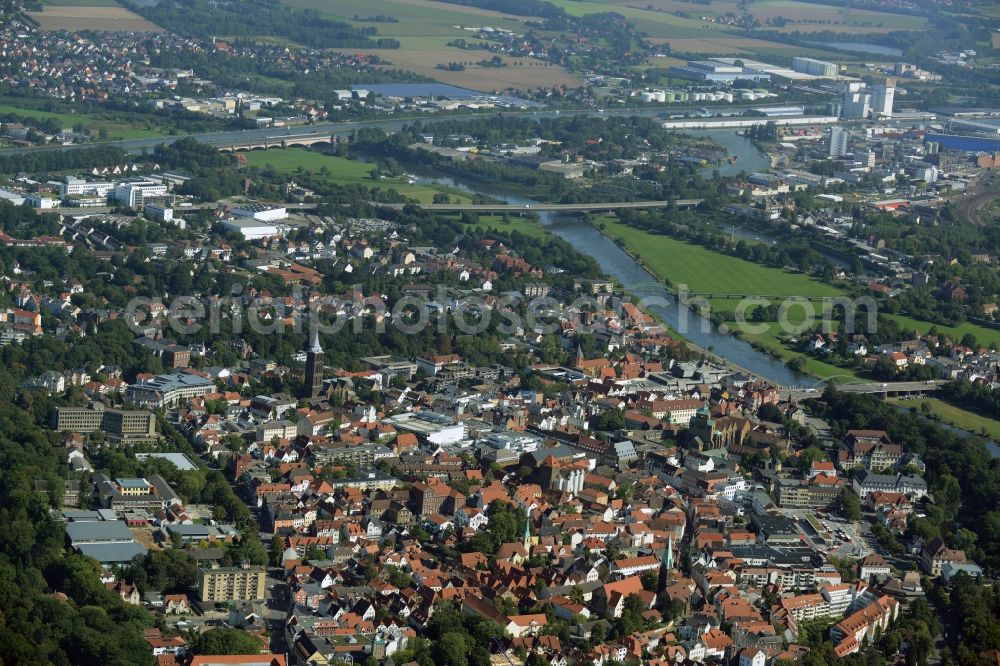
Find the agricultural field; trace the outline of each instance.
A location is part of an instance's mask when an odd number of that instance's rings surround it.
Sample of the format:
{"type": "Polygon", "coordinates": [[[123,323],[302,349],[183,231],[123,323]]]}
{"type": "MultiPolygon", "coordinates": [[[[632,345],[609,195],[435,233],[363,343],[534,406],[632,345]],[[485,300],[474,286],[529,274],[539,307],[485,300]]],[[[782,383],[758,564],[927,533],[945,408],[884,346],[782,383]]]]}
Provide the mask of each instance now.
{"type": "Polygon", "coordinates": [[[530,58],[520,58],[503,55],[504,67],[483,67],[473,64],[481,60],[492,58],[494,54],[485,51],[460,49],[446,46],[448,39],[412,38],[401,37],[402,48],[390,51],[379,51],[378,55],[387,63],[385,67],[403,69],[455,86],[488,92],[510,88],[517,89],[531,89],[539,87],[565,86],[574,87],[582,82],[561,67],[530,58]],[[445,65],[452,62],[464,63],[464,71],[448,71],[437,68],[438,64],[445,65]]]}
{"type": "Polygon", "coordinates": [[[524,33],[523,17],[511,17],[498,12],[428,0],[384,0],[376,4],[359,0],[285,0],[289,6],[314,9],[357,26],[377,27],[379,35],[399,40],[402,48],[394,50],[379,50],[376,54],[386,62],[386,67],[404,69],[448,84],[489,92],[508,88],[523,89],[557,86],[577,86],[581,81],[562,68],[529,58],[501,57],[508,66],[483,68],[472,64],[494,55],[486,51],[464,50],[446,45],[459,37],[473,43],[479,27],[491,27],[524,33]],[[353,21],[353,17],[368,17],[373,15],[393,16],[399,20],[394,23],[368,23],[353,21]],[[465,71],[447,71],[435,67],[457,61],[465,65],[465,71]]]}
{"type": "Polygon", "coordinates": [[[435,194],[444,193],[449,195],[453,201],[471,202],[471,195],[439,185],[429,184],[410,184],[401,178],[385,178],[374,181],[369,174],[376,165],[370,162],[323,154],[304,148],[289,148],[287,149],[257,150],[241,154],[245,156],[248,166],[262,168],[269,166],[280,173],[295,174],[299,169],[318,174],[325,166],[327,174],[326,178],[329,182],[340,185],[360,185],[385,189],[394,189],[404,196],[411,197],[422,203],[431,203],[435,194]]]}
{"type": "MultiPolygon", "coordinates": [[[[796,31],[805,32],[835,29],[839,32],[860,34],[898,30],[921,30],[927,25],[923,17],[852,8],[846,12],[846,25],[844,8],[795,0],[757,0],[747,5],[747,11],[763,23],[781,17],[788,23],[779,30],[786,32],[796,31]]],[[[737,0],[712,0],[706,5],[670,0],[606,0],[601,4],[631,9],[652,14],[666,14],[676,16],[676,12],[682,12],[691,18],[700,20],[701,16],[714,17],[730,14],[741,15],[737,0]]]]}
{"type": "MultiPolygon", "coordinates": [[[[692,8],[692,18],[681,17],[670,13],[645,10],[619,4],[612,9],[635,23],[639,30],[651,38],[673,39],[678,38],[723,37],[735,30],[727,26],[703,22],[692,8]]],[[[596,2],[589,0],[550,0],[554,4],[561,7],[570,15],[579,16],[611,10],[609,2],[596,2]]]]}
{"type": "MultiPolygon", "coordinates": [[[[385,66],[402,68],[449,84],[485,91],[579,85],[580,80],[561,67],[548,65],[534,59],[504,57],[507,67],[485,68],[471,64],[488,56],[487,52],[459,50],[446,44],[459,37],[474,42],[476,29],[485,26],[523,32],[529,18],[431,0],[385,0],[376,6],[362,0],[284,0],[288,5],[314,9],[354,24],[377,27],[379,34],[401,41],[401,49],[377,53],[388,62],[385,66]],[[375,13],[399,19],[394,23],[360,23],[351,19],[369,17],[375,13]],[[436,67],[453,62],[463,63],[465,71],[446,71],[436,67]]],[[[745,54],[765,58],[770,55],[806,55],[819,58],[836,57],[819,48],[808,49],[743,35],[740,29],[701,20],[703,16],[739,13],[736,0],[714,0],[708,5],[697,5],[671,0],[551,0],[570,14],[577,15],[613,10],[635,23],[654,43],[669,44],[674,52],[696,54],[745,54]]],[[[750,4],[750,11],[761,20],[781,15],[791,22],[783,30],[824,30],[834,28],[859,34],[864,32],[923,28],[923,18],[863,10],[850,10],[847,25],[833,25],[844,20],[838,8],[793,0],[764,0],[750,4]]],[[[657,66],[663,64],[657,60],[647,64],[657,66]]]]}
{"type": "Polygon", "coordinates": [[[87,30],[111,32],[121,31],[134,32],[162,32],[162,28],[127,9],[116,4],[112,5],[105,4],[107,0],[99,0],[95,3],[85,2],[76,3],[71,0],[65,0],[65,4],[49,4],[43,7],[43,12],[28,12],[29,16],[38,23],[42,30],[50,31],[67,30],[87,30]]]}

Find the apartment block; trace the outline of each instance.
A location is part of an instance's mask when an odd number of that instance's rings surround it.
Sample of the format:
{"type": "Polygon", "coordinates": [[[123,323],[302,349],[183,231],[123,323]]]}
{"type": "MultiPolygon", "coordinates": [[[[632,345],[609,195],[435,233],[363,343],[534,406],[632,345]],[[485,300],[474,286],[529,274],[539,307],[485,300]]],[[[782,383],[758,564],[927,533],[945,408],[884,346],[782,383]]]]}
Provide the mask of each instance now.
{"type": "Polygon", "coordinates": [[[266,599],[266,569],[261,566],[251,566],[249,567],[226,567],[215,569],[200,569],[199,597],[203,601],[212,602],[248,601],[266,599]]]}

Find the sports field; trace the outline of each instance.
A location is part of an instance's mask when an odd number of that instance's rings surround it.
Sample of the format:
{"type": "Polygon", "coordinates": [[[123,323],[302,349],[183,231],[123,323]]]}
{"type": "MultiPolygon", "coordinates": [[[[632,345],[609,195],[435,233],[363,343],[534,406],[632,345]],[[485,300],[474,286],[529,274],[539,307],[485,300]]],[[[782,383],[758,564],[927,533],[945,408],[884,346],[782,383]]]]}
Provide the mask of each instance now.
{"type": "Polygon", "coordinates": [[[471,202],[470,195],[438,185],[426,184],[410,184],[401,178],[385,178],[374,181],[369,174],[376,165],[370,162],[329,155],[302,148],[290,148],[287,149],[257,150],[242,154],[246,157],[248,166],[262,168],[269,166],[281,173],[293,174],[300,169],[314,173],[320,173],[325,166],[327,181],[340,185],[351,185],[356,184],[371,188],[394,189],[404,196],[411,197],[422,203],[431,203],[435,194],[444,193],[449,195],[453,201],[471,202]]]}
{"type": "Polygon", "coordinates": [[[104,0],[94,4],[51,4],[43,7],[43,12],[29,12],[28,15],[37,22],[42,30],[51,31],[65,30],[78,31],[87,30],[111,32],[163,32],[161,28],[131,11],[116,4],[111,6],[104,4],[104,0]]]}

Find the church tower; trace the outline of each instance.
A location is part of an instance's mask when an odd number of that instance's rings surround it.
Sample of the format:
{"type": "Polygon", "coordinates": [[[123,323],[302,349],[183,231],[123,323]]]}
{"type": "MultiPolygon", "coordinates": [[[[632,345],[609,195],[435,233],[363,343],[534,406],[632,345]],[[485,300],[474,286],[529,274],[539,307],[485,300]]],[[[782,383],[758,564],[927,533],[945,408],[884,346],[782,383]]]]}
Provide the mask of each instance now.
{"type": "Polygon", "coordinates": [[[673,581],[673,570],[674,566],[673,551],[673,538],[671,533],[668,538],[668,543],[661,558],[661,562],[657,590],[657,597],[663,595],[666,589],[673,581]]]}
{"type": "Polygon", "coordinates": [[[324,354],[319,342],[318,331],[314,328],[312,332],[310,344],[306,351],[306,358],[305,373],[303,391],[303,397],[308,398],[316,398],[321,392],[323,380],[324,354]]]}
{"type": "Polygon", "coordinates": [[[529,509],[526,515],[526,519],[525,530],[523,540],[523,545],[526,551],[530,554],[531,550],[531,541],[530,516],[531,511],[529,509]]]}

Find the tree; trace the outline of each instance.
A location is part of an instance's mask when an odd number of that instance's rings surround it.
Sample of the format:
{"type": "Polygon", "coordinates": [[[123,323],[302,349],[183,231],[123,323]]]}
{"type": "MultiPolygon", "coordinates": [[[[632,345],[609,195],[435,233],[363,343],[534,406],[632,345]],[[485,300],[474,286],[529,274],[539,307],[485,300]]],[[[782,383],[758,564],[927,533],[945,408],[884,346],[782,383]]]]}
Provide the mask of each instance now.
{"type": "Polygon", "coordinates": [[[240,629],[226,627],[224,628],[213,628],[199,635],[192,646],[193,651],[200,655],[231,655],[260,653],[262,641],[258,638],[240,629]]]}
{"type": "Polygon", "coordinates": [[[450,632],[443,635],[433,646],[432,651],[436,664],[444,666],[468,666],[468,654],[470,646],[467,645],[466,635],[458,632],[450,632]]]}
{"type": "Polygon", "coordinates": [[[840,498],[840,509],[848,520],[853,522],[859,520],[861,516],[861,512],[860,501],[858,497],[852,490],[845,488],[842,492],[840,498]]]}
{"type": "Polygon", "coordinates": [[[284,550],[283,541],[280,536],[273,536],[270,542],[269,555],[269,559],[270,565],[276,567],[281,565],[284,550]]]}
{"type": "Polygon", "coordinates": [[[625,426],[624,418],[622,410],[616,408],[607,410],[590,418],[590,426],[595,430],[604,431],[612,431],[623,430],[625,426]]]}

